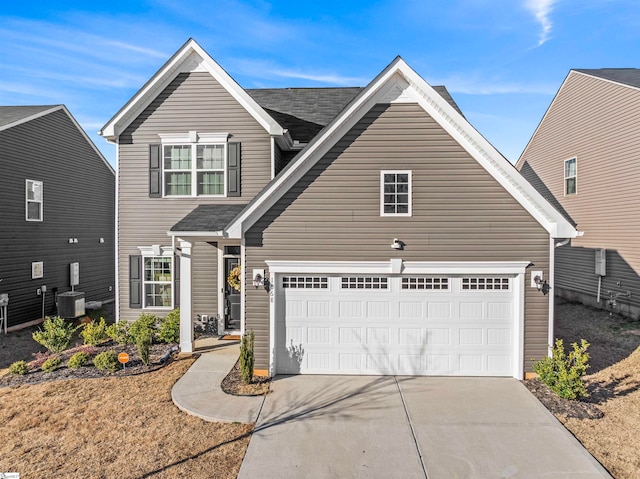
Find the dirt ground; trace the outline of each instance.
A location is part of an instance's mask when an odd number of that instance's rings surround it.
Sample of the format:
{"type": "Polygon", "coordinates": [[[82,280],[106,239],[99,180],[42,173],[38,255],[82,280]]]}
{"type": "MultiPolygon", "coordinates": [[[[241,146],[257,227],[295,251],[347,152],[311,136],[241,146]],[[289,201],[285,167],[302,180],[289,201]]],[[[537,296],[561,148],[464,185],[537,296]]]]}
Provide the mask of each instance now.
{"type": "Polygon", "coordinates": [[[590,343],[590,367],[586,380],[590,396],[582,402],[559,400],[556,396],[552,404],[546,404],[544,399],[545,393],[536,394],[539,398],[591,453],[597,459],[603,464],[616,479],[636,479],[640,477],[640,389],[640,321],[633,322],[616,315],[610,316],[608,312],[585,307],[581,305],[559,302],[556,307],[556,336],[564,340],[565,348],[583,338],[590,343]]]}

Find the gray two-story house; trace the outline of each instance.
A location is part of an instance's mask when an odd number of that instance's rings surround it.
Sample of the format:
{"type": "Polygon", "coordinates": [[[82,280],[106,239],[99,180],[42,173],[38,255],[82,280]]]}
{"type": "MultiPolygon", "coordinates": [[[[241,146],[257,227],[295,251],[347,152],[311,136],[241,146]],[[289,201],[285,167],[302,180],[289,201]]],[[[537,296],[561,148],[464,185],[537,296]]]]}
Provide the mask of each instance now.
{"type": "Polygon", "coordinates": [[[228,331],[255,333],[256,373],[465,375],[522,377],[531,369],[530,358],[546,356],[552,328],[553,302],[539,290],[553,280],[555,242],[576,236],[576,230],[464,118],[445,89],[430,86],[398,56],[364,88],[244,90],[194,41],[189,39],[103,128],[100,134],[118,145],[117,247],[119,320],[131,320],[146,311],[162,314],[179,305],[181,312],[181,350],[193,350],[193,320],[204,315],[222,318],[228,331]]]}
{"type": "Polygon", "coordinates": [[[0,294],[8,294],[7,325],[9,330],[37,323],[45,316],[56,314],[58,294],[72,291],[83,292],[85,301],[106,302],[115,298],[115,220],[115,171],[92,142],[64,105],[43,106],[0,106],[0,165],[2,172],[0,183],[1,222],[0,240],[0,294]]]}

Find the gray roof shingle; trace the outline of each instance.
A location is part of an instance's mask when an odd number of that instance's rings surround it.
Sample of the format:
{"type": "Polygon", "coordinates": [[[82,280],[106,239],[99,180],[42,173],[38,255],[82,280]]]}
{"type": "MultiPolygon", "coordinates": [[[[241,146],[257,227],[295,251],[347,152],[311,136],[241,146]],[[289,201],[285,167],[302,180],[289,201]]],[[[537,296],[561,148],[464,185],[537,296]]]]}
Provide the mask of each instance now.
{"type": "Polygon", "coordinates": [[[631,86],[640,88],[640,69],[634,68],[604,68],[600,69],[574,69],[574,71],[624,84],[631,86]]]}
{"type": "Polygon", "coordinates": [[[0,127],[2,127],[27,118],[31,116],[56,107],[60,105],[44,105],[40,106],[0,106],[0,127]]]}
{"type": "Polygon", "coordinates": [[[223,230],[246,205],[208,204],[206,205],[200,205],[171,227],[170,231],[189,232],[199,231],[214,232],[223,230]]]}

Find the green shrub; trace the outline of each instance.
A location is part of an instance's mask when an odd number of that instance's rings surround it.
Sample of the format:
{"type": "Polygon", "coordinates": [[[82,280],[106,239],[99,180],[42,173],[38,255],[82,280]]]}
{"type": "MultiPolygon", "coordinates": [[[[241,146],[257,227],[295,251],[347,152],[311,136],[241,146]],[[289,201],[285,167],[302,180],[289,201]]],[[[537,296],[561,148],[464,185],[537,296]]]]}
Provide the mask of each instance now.
{"type": "Polygon", "coordinates": [[[167,316],[159,320],[158,336],[161,341],[165,343],[175,343],[179,342],[180,328],[180,309],[176,308],[170,312],[167,316]]]}
{"type": "Polygon", "coordinates": [[[560,397],[573,400],[588,396],[587,390],[583,380],[583,377],[589,367],[588,363],[589,355],[587,352],[589,345],[583,338],[579,347],[577,343],[572,343],[573,350],[567,355],[561,339],[556,339],[555,347],[552,350],[552,355],[535,363],[533,369],[539,375],[539,379],[544,383],[560,397]]]}
{"type": "Polygon", "coordinates": [[[150,353],[150,349],[152,342],[152,334],[150,330],[141,330],[136,339],[136,344],[139,355],[141,360],[145,365],[149,365],[150,353]]]}
{"type": "Polygon", "coordinates": [[[110,325],[106,328],[106,332],[107,336],[114,340],[117,344],[123,345],[130,344],[132,341],[130,333],[130,323],[126,321],[120,321],[110,325]]]}
{"type": "Polygon", "coordinates": [[[42,365],[41,368],[44,372],[50,373],[57,369],[60,364],[61,364],[61,360],[58,356],[54,356],[45,361],[42,365]]]}
{"type": "Polygon", "coordinates": [[[254,333],[252,329],[250,333],[246,333],[242,336],[240,348],[240,370],[243,383],[248,384],[253,380],[254,358],[254,333]]]}
{"type": "Polygon", "coordinates": [[[81,326],[74,327],[72,323],[67,322],[62,318],[58,316],[47,317],[43,323],[43,329],[40,329],[32,334],[33,339],[40,344],[45,347],[51,352],[57,354],[65,350],[70,343],[74,332],[81,326]]]}
{"type": "Polygon", "coordinates": [[[16,375],[25,375],[28,371],[27,361],[21,360],[13,363],[9,366],[9,370],[7,371],[11,374],[16,375]]]}
{"type": "Polygon", "coordinates": [[[73,369],[77,369],[87,364],[90,358],[89,354],[82,352],[77,352],[70,357],[68,361],[68,367],[73,369]]]}
{"type": "Polygon", "coordinates": [[[109,371],[114,373],[118,368],[118,363],[117,354],[114,350],[109,350],[101,353],[96,356],[93,361],[94,364],[97,369],[109,371]]]}
{"type": "Polygon", "coordinates": [[[134,343],[138,343],[139,338],[147,339],[145,338],[150,335],[152,339],[155,332],[156,332],[159,319],[156,315],[149,313],[143,313],[133,322],[131,324],[129,328],[129,333],[134,343]]]}
{"type": "Polygon", "coordinates": [[[107,327],[106,322],[104,317],[101,317],[99,321],[93,320],[90,322],[85,324],[81,332],[81,336],[83,337],[85,345],[89,345],[96,346],[104,341],[108,338],[107,331],[107,327]]]}

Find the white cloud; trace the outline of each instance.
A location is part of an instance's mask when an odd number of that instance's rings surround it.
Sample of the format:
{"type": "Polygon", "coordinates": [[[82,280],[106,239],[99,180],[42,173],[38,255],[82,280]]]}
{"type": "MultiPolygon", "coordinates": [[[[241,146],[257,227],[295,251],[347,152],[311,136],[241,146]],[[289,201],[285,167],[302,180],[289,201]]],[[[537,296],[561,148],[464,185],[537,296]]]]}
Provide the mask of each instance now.
{"type": "Polygon", "coordinates": [[[552,24],[550,16],[554,4],[557,3],[557,0],[527,0],[525,6],[529,11],[533,13],[537,21],[541,27],[539,35],[538,47],[542,45],[549,40],[552,28],[552,24]]]}
{"type": "Polygon", "coordinates": [[[474,78],[473,75],[466,74],[464,75],[456,75],[446,78],[435,79],[431,78],[428,80],[431,85],[444,85],[452,93],[475,95],[516,94],[529,94],[552,95],[557,91],[557,86],[550,84],[530,84],[506,81],[499,79],[486,79],[474,78]]]}
{"type": "Polygon", "coordinates": [[[321,83],[336,85],[361,85],[369,83],[370,80],[363,79],[363,78],[343,76],[336,74],[305,73],[297,71],[293,71],[280,69],[270,71],[273,75],[285,78],[290,78],[306,80],[321,83]]]}

